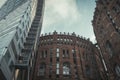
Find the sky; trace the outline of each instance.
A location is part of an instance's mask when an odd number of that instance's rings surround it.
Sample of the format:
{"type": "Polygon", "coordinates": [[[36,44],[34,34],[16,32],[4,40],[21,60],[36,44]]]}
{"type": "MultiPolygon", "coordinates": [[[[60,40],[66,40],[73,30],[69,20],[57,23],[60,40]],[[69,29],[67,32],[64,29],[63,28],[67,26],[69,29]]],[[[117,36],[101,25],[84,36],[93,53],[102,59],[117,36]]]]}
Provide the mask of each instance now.
{"type": "Polygon", "coordinates": [[[5,2],[7,0],[0,0],[0,9],[1,7],[5,2]]]}
{"type": "Polygon", "coordinates": [[[58,32],[64,32],[68,33],[67,32],[71,33],[75,32],[78,35],[88,38],[93,42],[95,42],[95,40],[92,24],[91,22],[93,18],[94,11],[96,4],[95,5],[95,0],[45,0],[45,9],[43,21],[42,34],[48,33],[51,32],[51,33],[55,31],[56,30],[58,32]]]}

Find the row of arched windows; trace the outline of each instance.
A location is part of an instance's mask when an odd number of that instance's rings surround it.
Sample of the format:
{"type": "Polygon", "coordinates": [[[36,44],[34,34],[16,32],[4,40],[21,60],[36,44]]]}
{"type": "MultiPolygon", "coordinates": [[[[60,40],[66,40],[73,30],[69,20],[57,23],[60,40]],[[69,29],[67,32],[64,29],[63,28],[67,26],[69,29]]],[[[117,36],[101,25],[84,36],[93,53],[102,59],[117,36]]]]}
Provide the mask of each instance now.
{"type": "MultiPolygon", "coordinates": [[[[45,63],[41,63],[38,69],[38,76],[45,76],[46,72],[46,64],[45,63]]],[[[70,63],[68,62],[64,62],[62,67],[63,71],[63,75],[70,75],[70,63]]],[[[57,70],[56,73],[57,75],[57,70]]],[[[56,63],[56,65],[57,65],[57,64],[56,63]]]]}

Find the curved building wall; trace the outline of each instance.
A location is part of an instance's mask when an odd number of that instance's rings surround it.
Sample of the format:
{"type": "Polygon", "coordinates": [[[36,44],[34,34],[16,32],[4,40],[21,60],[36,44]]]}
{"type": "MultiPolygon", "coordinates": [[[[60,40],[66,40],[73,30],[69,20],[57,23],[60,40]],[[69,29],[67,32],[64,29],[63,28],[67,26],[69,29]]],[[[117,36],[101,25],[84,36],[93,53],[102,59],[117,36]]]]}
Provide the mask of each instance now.
{"type": "Polygon", "coordinates": [[[74,33],[70,34],[68,33],[67,35],[66,33],[62,34],[61,33],[59,34],[56,32],[52,33],[54,34],[49,34],[48,36],[46,33],[43,37],[43,34],[40,38],[40,43],[38,52],[37,59],[36,63],[34,80],[51,80],[55,79],[60,80],[96,80],[98,77],[100,80],[99,72],[96,63],[95,55],[97,52],[96,47],[87,39],[81,38],[74,33]]]}

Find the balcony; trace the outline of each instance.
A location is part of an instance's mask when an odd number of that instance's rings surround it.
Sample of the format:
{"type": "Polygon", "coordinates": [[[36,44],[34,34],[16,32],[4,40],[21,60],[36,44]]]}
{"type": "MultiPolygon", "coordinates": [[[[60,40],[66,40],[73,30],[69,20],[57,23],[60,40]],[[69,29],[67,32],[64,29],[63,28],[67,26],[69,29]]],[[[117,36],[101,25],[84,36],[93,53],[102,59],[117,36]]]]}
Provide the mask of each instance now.
{"type": "Polygon", "coordinates": [[[26,46],[23,50],[22,48],[22,52],[27,52],[32,51],[32,48],[27,48],[26,46]]]}
{"type": "Polygon", "coordinates": [[[36,33],[38,28],[33,28],[35,27],[31,28],[29,33],[33,32],[36,33]]]}
{"type": "Polygon", "coordinates": [[[31,54],[32,53],[22,53],[22,54],[18,60],[16,61],[15,68],[18,69],[27,69],[29,65],[31,54]]]}
{"type": "Polygon", "coordinates": [[[24,46],[29,45],[30,46],[34,45],[34,41],[28,40],[24,43],[24,46]]]}
{"type": "Polygon", "coordinates": [[[30,38],[35,39],[36,37],[36,35],[32,34],[29,33],[27,38],[30,38]]]}

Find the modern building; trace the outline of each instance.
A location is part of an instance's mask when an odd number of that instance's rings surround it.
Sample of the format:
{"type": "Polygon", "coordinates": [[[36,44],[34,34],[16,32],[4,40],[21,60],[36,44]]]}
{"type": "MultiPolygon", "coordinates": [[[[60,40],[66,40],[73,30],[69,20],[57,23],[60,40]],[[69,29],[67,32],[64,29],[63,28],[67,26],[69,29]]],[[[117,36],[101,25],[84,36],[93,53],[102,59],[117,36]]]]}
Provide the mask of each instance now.
{"type": "Polygon", "coordinates": [[[96,0],[96,6],[94,16],[94,18],[92,22],[93,23],[93,27],[97,42],[98,45],[100,49],[103,62],[106,72],[105,74],[107,75],[107,79],[105,80],[109,79],[107,80],[120,80],[120,0],[96,0]]]}
{"type": "Polygon", "coordinates": [[[101,62],[99,58],[100,57],[96,58],[96,56],[99,56],[99,52],[96,46],[92,44],[92,42],[87,39],[84,38],[76,35],[75,33],[69,34],[71,33],[62,33],[58,34],[56,31],[51,34],[49,33],[50,34],[41,35],[40,40],[40,42],[37,57],[36,63],[34,76],[34,80],[104,80],[102,77],[101,72],[100,74],[100,69],[103,70],[103,68],[101,64],[98,65],[97,63],[101,62]],[[99,61],[96,61],[97,60],[99,61]]]}
{"type": "Polygon", "coordinates": [[[5,4],[1,7],[0,12],[0,80],[28,80],[32,79],[32,76],[31,76],[33,72],[35,61],[36,52],[39,40],[40,32],[41,32],[43,15],[44,7],[44,0],[6,0],[5,4]]]}

